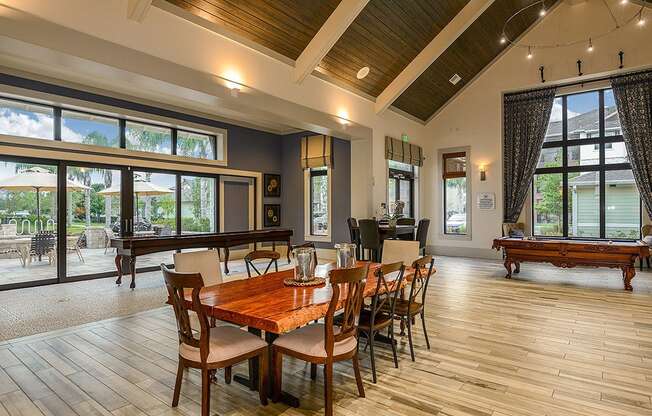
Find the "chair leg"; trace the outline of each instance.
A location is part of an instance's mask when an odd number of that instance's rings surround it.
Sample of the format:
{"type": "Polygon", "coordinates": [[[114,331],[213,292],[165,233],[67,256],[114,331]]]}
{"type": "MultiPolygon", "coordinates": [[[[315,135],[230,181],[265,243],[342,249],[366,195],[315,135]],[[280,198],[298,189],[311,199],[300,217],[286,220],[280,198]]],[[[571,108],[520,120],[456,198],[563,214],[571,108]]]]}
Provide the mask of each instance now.
{"type": "Polygon", "coordinates": [[[224,376],[225,384],[231,384],[232,376],[232,367],[230,366],[224,368],[224,376]]]}
{"type": "Polygon", "coordinates": [[[362,379],[360,372],[359,363],[359,358],[357,353],[357,351],[352,360],[353,362],[353,367],[356,379],[357,386],[358,388],[358,392],[360,397],[365,397],[364,387],[362,379]]]}
{"type": "Polygon", "coordinates": [[[646,259],[647,264],[647,268],[650,269],[650,257],[649,255],[646,259]]]}
{"type": "Polygon", "coordinates": [[[201,369],[202,379],[202,395],[201,412],[202,416],[210,416],[210,384],[209,369],[201,369]]]}
{"type": "Polygon", "coordinates": [[[325,416],[333,416],[333,389],[332,385],[333,371],[333,362],[327,362],[324,366],[324,389],[325,411],[325,416]]]}
{"type": "Polygon", "coordinates": [[[317,364],[311,363],[310,366],[310,376],[311,380],[316,380],[317,376],[317,364]]]}
{"type": "Polygon", "coordinates": [[[178,368],[177,372],[175,385],[172,404],[172,407],[177,407],[178,405],[179,400],[180,392],[183,376],[184,368],[183,362],[180,357],[179,360],[178,368]]]}
{"type": "Polygon", "coordinates": [[[423,329],[425,339],[426,343],[427,349],[430,349],[430,346],[427,332],[425,318],[425,313],[423,310],[421,313],[421,318],[423,329]]]}
{"type": "Polygon", "coordinates": [[[273,387],[273,402],[278,402],[281,396],[282,378],[282,374],[283,358],[282,354],[278,351],[276,347],[272,346],[272,363],[274,376],[273,387]]]}
{"type": "Polygon", "coordinates": [[[415,357],[413,345],[412,332],[411,328],[412,326],[411,322],[413,317],[407,316],[406,323],[407,328],[409,345],[411,356],[411,358],[413,362],[415,361],[415,357]]]}
{"type": "Polygon", "coordinates": [[[395,368],[398,368],[398,361],[396,347],[396,343],[394,337],[394,329],[393,320],[392,323],[389,327],[389,335],[392,351],[395,368]]]}
{"type": "Polygon", "coordinates": [[[368,344],[370,348],[370,358],[372,373],[372,380],[375,385],[377,381],[375,362],[374,349],[374,339],[375,335],[373,330],[370,330],[370,331],[368,335],[368,344]]]}
{"type": "Polygon", "coordinates": [[[261,405],[266,406],[268,403],[267,397],[268,389],[268,354],[266,348],[259,356],[259,394],[260,401],[261,405]]]}

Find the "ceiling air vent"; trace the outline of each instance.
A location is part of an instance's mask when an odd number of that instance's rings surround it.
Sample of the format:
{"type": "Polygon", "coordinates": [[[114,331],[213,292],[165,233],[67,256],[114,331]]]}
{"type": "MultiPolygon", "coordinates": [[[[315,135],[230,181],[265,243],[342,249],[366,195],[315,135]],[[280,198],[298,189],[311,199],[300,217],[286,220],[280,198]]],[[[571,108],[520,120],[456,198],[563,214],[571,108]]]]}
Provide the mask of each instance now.
{"type": "Polygon", "coordinates": [[[458,74],[454,74],[449,80],[450,83],[454,85],[456,85],[461,79],[461,78],[458,74]]]}

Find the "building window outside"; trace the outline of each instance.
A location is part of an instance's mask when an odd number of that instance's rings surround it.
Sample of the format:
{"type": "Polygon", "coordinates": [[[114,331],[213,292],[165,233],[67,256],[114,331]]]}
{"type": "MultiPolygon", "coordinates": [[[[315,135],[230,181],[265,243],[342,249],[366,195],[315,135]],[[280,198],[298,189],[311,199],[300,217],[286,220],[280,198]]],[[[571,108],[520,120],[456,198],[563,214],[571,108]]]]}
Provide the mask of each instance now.
{"type": "Polygon", "coordinates": [[[328,169],[324,167],[322,168],[311,168],[309,173],[310,187],[309,185],[310,203],[310,234],[314,236],[329,236],[329,192],[328,169]]]}
{"type": "Polygon", "coordinates": [[[640,199],[631,169],[627,152],[622,136],[619,118],[612,91],[608,89],[556,97],[543,147],[533,181],[533,234],[538,236],[584,238],[636,239],[640,237],[641,213],[640,199]]]}
{"type": "Polygon", "coordinates": [[[455,235],[467,235],[469,231],[468,228],[467,197],[468,190],[467,171],[467,152],[443,153],[443,181],[444,187],[443,191],[444,199],[444,234],[455,235]]]}

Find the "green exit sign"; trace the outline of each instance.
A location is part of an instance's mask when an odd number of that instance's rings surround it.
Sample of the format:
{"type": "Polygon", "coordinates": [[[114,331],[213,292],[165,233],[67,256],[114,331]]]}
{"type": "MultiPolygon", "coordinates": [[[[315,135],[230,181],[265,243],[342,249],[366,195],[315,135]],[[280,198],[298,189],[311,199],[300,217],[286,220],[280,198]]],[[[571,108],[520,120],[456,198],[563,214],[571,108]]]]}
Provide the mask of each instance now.
{"type": "Polygon", "coordinates": [[[409,138],[407,134],[402,134],[401,138],[403,142],[408,142],[409,140],[409,138]]]}

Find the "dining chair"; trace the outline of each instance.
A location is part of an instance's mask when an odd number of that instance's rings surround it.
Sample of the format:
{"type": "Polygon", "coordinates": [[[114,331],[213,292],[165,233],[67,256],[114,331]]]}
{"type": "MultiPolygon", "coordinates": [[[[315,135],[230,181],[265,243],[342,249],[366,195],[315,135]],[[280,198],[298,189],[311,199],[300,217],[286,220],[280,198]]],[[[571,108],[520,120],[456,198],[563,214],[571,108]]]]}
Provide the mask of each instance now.
{"type": "Polygon", "coordinates": [[[299,328],[288,334],[281,336],[275,340],[272,346],[272,362],[275,380],[273,384],[274,394],[274,401],[279,401],[282,385],[282,369],[283,355],[288,355],[315,364],[324,365],[324,384],[325,416],[333,416],[333,363],[345,360],[352,360],[359,396],[364,398],[365,394],[359,367],[358,354],[357,322],[359,317],[364,296],[364,288],[369,266],[366,264],[360,267],[347,269],[334,269],[329,272],[329,278],[332,289],[332,295],[325,318],[325,324],[313,324],[299,328]],[[343,300],[343,312],[341,322],[337,325],[334,321],[334,315],[343,300]],[[341,294],[345,294],[346,298],[340,299],[341,294]]]}
{"type": "Polygon", "coordinates": [[[413,319],[420,314],[427,348],[430,349],[429,339],[428,338],[425,319],[425,311],[426,293],[430,278],[434,270],[434,258],[431,256],[425,256],[413,262],[412,266],[414,270],[414,274],[411,281],[410,290],[408,299],[398,298],[395,304],[394,314],[407,326],[409,346],[412,361],[415,361],[412,332],[413,319]]]}
{"type": "Polygon", "coordinates": [[[419,241],[419,249],[425,257],[426,251],[427,241],[427,237],[430,220],[426,218],[419,220],[417,228],[416,236],[416,240],[419,241]]]}
{"type": "Polygon", "coordinates": [[[373,261],[378,262],[381,256],[380,253],[382,248],[379,229],[377,221],[372,219],[363,219],[358,222],[359,224],[361,247],[361,257],[364,257],[365,250],[368,250],[370,255],[369,259],[373,261]]]}
{"type": "Polygon", "coordinates": [[[251,270],[252,269],[256,272],[258,276],[262,275],[267,274],[272,264],[273,264],[276,272],[278,272],[278,260],[280,259],[280,255],[278,252],[269,250],[254,250],[246,255],[244,258],[246,268],[249,279],[252,277],[251,270]],[[267,259],[270,260],[262,274],[253,262],[260,259],[267,259]]]}
{"type": "Polygon", "coordinates": [[[318,262],[317,254],[315,246],[313,242],[306,242],[302,244],[292,245],[291,248],[291,252],[293,253],[295,249],[302,248],[310,248],[315,249],[314,256],[314,261],[317,266],[318,262]]]}
{"type": "Polygon", "coordinates": [[[414,226],[415,224],[415,219],[413,218],[408,218],[404,217],[402,218],[398,218],[397,221],[397,225],[409,225],[414,226]]]}
{"type": "Polygon", "coordinates": [[[259,337],[232,326],[209,327],[207,316],[199,297],[200,291],[204,286],[203,279],[200,273],[182,273],[174,272],[167,268],[165,264],[161,264],[161,269],[176,318],[179,338],[179,361],[172,403],[172,408],[178,405],[184,370],[189,367],[201,370],[202,387],[201,410],[202,416],[208,416],[210,412],[210,391],[212,374],[218,369],[229,367],[245,360],[257,357],[259,364],[259,398],[262,405],[267,405],[267,364],[268,347],[266,342],[259,337]],[[198,316],[200,324],[199,339],[190,327],[189,314],[191,310],[198,316]],[[185,292],[188,288],[192,290],[191,296],[192,300],[190,308],[186,303],[185,292]]]}
{"type": "Polygon", "coordinates": [[[204,286],[210,286],[220,284],[224,281],[221,270],[219,252],[216,250],[204,250],[200,251],[173,253],[173,259],[176,272],[185,273],[200,273],[203,280],[204,286]]]}
{"type": "Polygon", "coordinates": [[[364,333],[367,341],[365,347],[365,351],[369,346],[373,383],[377,383],[374,349],[374,339],[376,334],[387,328],[388,330],[395,368],[398,368],[398,361],[396,349],[396,344],[394,340],[394,316],[396,301],[401,290],[400,289],[404,274],[404,267],[403,262],[399,261],[391,264],[384,264],[376,270],[375,274],[377,282],[371,304],[369,308],[363,308],[361,312],[358,327],[360,332],[364,333]]]}
{"type": "Polygon", "coordinates": [[[420,243],[417,241],[395,240],[385,240],[383,244],[383,248],[381,262],[383,264],[391,264],[399,261],[406,265],[412,265],[414,261],[420,257],[420,243]]]}
{"type": "Polygon", "coordinates": [[[361,258],[362,253],[360,237],[360,232],[356,218],[350,217],[347,220],[347,226],[349,231],[350,237],[350,242],[356,245],[356,254],[358,258],[361,258]]]}

